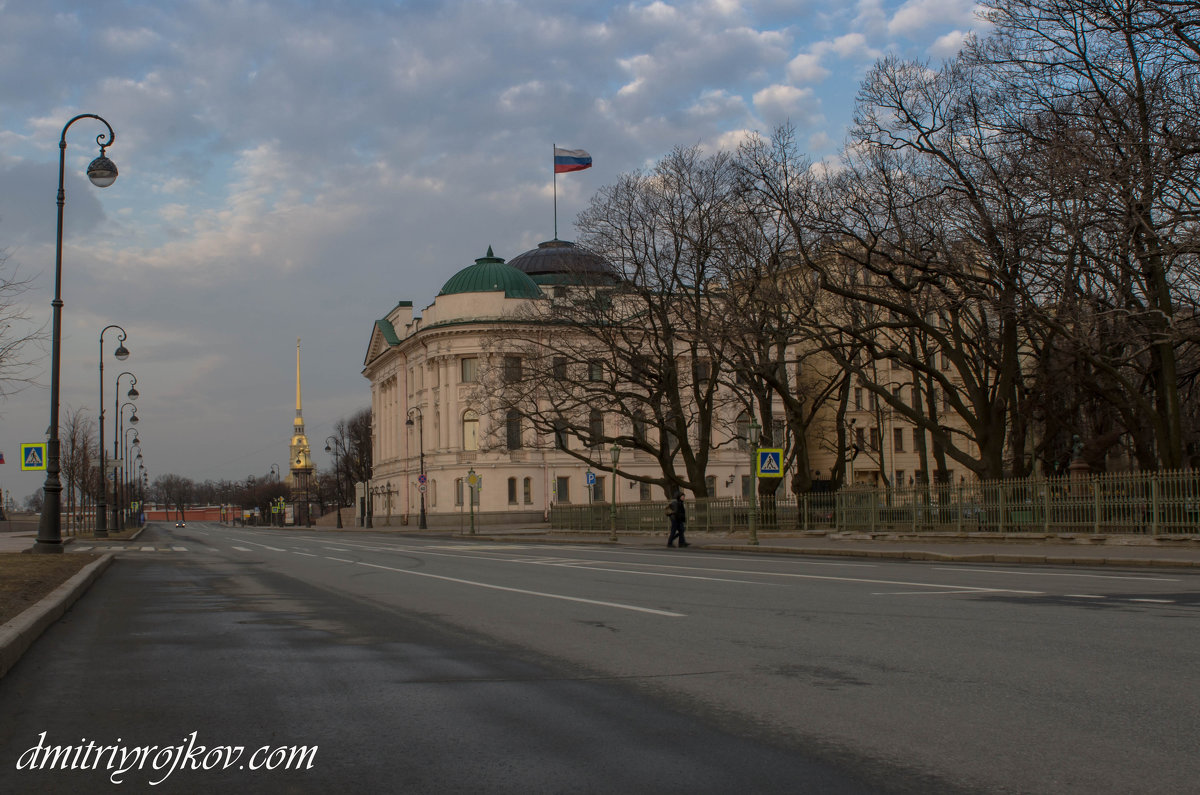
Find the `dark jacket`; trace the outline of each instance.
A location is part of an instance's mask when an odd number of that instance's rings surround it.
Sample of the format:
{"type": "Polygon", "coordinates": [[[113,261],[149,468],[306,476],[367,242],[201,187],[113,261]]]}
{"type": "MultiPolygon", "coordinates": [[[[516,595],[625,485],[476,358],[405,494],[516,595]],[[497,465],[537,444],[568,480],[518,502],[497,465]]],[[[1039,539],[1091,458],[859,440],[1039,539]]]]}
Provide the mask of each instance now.
{"type": "Polygon", "coordinates": [[[671,528],[674,529],[678,528],[682,529],[686,523],[686,512],[682,495],[677,494],[668,506],[668,512],[671,528]]]}

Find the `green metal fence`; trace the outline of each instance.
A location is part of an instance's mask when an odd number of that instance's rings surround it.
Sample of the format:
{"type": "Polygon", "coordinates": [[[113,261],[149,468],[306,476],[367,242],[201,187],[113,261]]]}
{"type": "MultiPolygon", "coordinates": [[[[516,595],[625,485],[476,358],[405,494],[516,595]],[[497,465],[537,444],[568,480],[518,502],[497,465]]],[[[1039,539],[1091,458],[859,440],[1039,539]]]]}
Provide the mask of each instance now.
{"type": "MultiPolygon", "coordinates": [[[[1098,475],[921,485],[888,489],[845,488],[837,492],[807,494],[785,500],[768,496],[758,500],[756,526],[759,531],[944,532],[1143,534],[1200,534],[1200,470],[1111,473],[1098,475]]],[[[749,502],[741,497],[686,500],[689,530],[738,533],[748,531],[749,502]]],[[[581,506],[554,504],[549,518],[552,528],[581,532],[611,532],[612,510],[607,502],[581,506]]],[[[617,504],[616,532],[667,532],[666,501],[617,504]]]]}

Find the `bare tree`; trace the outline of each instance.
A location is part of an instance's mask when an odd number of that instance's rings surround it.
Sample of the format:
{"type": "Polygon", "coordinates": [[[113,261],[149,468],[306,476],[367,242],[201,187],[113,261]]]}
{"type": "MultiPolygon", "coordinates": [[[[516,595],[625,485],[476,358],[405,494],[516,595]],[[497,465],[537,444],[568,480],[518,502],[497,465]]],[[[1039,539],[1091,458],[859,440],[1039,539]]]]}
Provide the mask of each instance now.
{"type": "Polygon", "coordinates": [[[61,477],[65,485],[68,532],[81,532],[92,518],[88,516],[89,504],[98,494],[99,482],[97,472],[93,470],[93,464],[98,461],[98,446],[95,420],[88,416],[85,409],[73,409],[66,407],[63,413],[60,432],[61,444],[60,463],[61,477]]]}
{"type": "Polygon", "coordinates": [[[621,471],[620,475],[656,484],[669,491],[679,487],[707,497],[706,472],[724,420],[724,403],[730,397],[719,388],[727,359],[723,335],[717,333],[724,320],[722,274],[734,216],[734,172],[729,154],[703,158],[696,147],[673,151],[648,172],[629,173],[599,192],[578,219],[583,244],[615,265],[623,277],[621,284],[593,284],[571,289],[567,294],[535,303],[504,336],[493,341],[492,364],[481,377],[480,401],[507,422],[495,424],[510,444],[526,444],[521,424],[532,425],[535,444],[552,444],[576,458],[602,470],[611,467],[607,450],[614,443],[635,454],[621,459],[628,466],[640,457],[657,462],[659,475],[621,471]]]}
{"type": "Polygon", "coordinates": [[[32,361],[32,344],[44,339],[43,330],[31,328],[26,308],[20,299],[30,286],[30,280],[23,277],[15,266],[10,266],[8,254],[0,249],[0,397],[8,396],[34,381],[34,377],[28,369],[32,361]]]}

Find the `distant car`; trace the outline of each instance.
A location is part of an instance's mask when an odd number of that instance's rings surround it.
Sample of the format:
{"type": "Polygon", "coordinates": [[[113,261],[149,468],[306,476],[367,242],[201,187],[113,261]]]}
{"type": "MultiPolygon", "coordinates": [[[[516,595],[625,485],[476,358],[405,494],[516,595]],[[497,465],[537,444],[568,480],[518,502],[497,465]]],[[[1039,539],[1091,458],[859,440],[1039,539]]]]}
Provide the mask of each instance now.
{"type": "Polygon", "coordinates": [[[186,523],[185,522],[181,520],[182,521],[177,521],[175,525],[177,527],[186,527],[186,523]]]}

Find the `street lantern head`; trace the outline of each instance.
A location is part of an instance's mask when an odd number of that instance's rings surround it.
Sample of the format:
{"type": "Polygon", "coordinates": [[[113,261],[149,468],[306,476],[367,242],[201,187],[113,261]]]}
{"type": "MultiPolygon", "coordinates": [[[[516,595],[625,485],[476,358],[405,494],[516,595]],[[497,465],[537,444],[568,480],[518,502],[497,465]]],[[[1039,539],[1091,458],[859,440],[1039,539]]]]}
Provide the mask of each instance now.
{"type": "Polygon", "coordinates": [[[614,467],[618,464],[619,459],[621,451],[620,445],[614,444],[610,450],[612,462],[614,467]]]}
{"type": "Polygon", "coordinates": [[[332,453],[332,449],[331,449],[330,445],[327,444],[324,449],[326,453],[332,453]]]}
{"type": "Polygon", "coordinates": [[[141,395],[135,387],[131,387],[126,396],[131,400],[136,400],[141,395]]]}
{"type": "Polygon", "coordinates": [[[94,159],[87,168],[87,174],[90,181],[97,187],[104,188],[113,184],[118,177],[118,170],[114,162],[105,156],[104,150],[102,146],[100,156],[94,159]]]}
{"type": "Polygon", "coordinates": [[[749,425],[748,434],[748,440],[751,444],[755,444],[759,441],[760,427],[756,419],[752,417],[749,425]]]}
{"type": "Polygon", "coordinates": [[[132,425],[136,425],[140,421],[135,411],[130,417],[128,421],[132,425]]]}
{"type": "Polygon", "coordinates": [[[128,349],[121,343],[114,352],[114,356],[117,360],[122,361],[126,360],[130,354],[128,349]]]}

